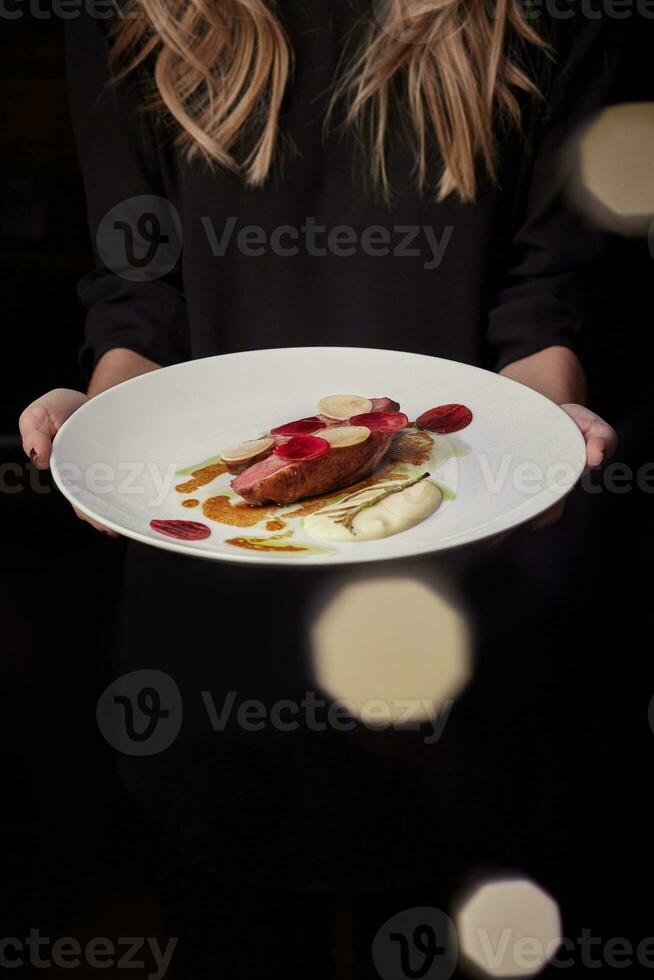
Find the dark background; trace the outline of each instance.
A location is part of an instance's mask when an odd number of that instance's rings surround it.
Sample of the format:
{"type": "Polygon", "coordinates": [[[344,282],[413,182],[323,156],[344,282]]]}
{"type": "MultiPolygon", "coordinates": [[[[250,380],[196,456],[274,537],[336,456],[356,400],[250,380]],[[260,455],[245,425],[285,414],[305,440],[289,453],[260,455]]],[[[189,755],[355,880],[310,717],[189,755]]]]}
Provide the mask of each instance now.
{"type": "MultiPolygon", "coordinates": [[[[15,21],[0,17],[0,72],[2,76],[0,179],[0,261],[5,336],[0,404],[0,447],[2,523],[2,769],[2,935],[24,936],[31,927],[47,935],[152,935],[159,929],[157,901],[149,878],[148,837],[113,775],[113,755],[96,730],[94,710],[111,644],[113,599],[125,544],[106,540],[75,519],[65,501],[23,459],[17,435],[18,413],[36,396],[53,387],[81,387],[76,358],[84,324],[74,285],[91,264],[82,191],[67,117],[61,22],[25,13],[15,21]]],[[[464,579],[486,637],[492,678],[493,648],[510,616],[526,667],[552,657],[558,668],[547,697],[535,698],[528,726],[514,735],[556,772],[556,794],[542,790],[542,812],[526,814],[530,829],[519,855],[522,865],[561,900],[567,936],[586,926],[605,939],[625,935],[635,944],[654,933],[651,896],[651,778],[654,741],[646,713],[654,688],[651,667],[652,495],[635,488],[624,492],[575,493],[559,526],[542,532],[521,531],[495,550],[474,556],[464,579]]],[[[653,261],[644,239],[614,240],[597,279],[598,315],[588,364],[592,406],[617,427],[621,440],[617,460],[635,470],[652,459],[651,358],[654,352],[651,292],[653,261]]],[[[357,913],[350,899],[336,906],[333,947],[338,977],[363,976],[369,965],[356,969],[345,935],[360,935],[362,951],[386,916],[404,906],[381,895],[357,913]]],[[[654,100],[651,57],[654,27],[635,14],[626,23],[626,47],[615,101],[654,100]]],[[[434,904],[433,895],[407,896],[406,904],[434,904]]],[[[491,686],[501,700],[502,679],[500,659],[491,686]]],[[[480,808],[480,825],[495,815],[480,808]]],[[[520,808],[521,786],[515,785],[515,807],[520,808]]]]}

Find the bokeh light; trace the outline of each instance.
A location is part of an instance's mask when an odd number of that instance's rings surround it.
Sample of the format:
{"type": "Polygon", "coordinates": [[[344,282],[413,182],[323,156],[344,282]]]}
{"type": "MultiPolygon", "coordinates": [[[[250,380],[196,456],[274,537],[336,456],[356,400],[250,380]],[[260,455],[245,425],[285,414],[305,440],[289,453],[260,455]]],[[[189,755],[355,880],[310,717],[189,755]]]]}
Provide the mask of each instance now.
{"type": "Polygon", "coordinates": [[[411,578],[391,578],[382,576],[346,583],[314,619],[311,639],[316,682],[326,693],[371,727],[428,721],[437,716],[444,703],[455,699],[465,686],[471,674],[470,637],[465,617],[444,594],[422,581],[411,578]]]}
{"type": "Polygon", "coordinates": [[[460,902],[454,914],[462,958],[472,974],[481,977],[528,977],[539,974],[556,953],[561,941],[561,917],[557,902],[539,886],[526,877],[514,876],[481,880],[460,902]]]}
{"type": "Polygon", "coordinates": [[[572,174],[570,189],[573,199],[589,220],[605,229],[625,235],[645,235],[654,217],[654,102],[616,104],[602,110],[574,141],[571,148],[572,174]]]}

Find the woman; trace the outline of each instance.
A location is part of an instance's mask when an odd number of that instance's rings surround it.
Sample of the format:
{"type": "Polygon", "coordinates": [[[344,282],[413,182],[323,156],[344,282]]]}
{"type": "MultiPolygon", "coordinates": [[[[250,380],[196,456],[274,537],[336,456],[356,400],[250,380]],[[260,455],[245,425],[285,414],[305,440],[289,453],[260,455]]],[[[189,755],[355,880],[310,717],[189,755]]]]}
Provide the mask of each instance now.
{"type": "MultiPolygon", "coordinates": [[[[72,113],[98,264],[79,286],[88,317],[81,363],[89,382],[88,392],[51,391],[28,406],[19,421],[25,450],[39,468],[47,468],[53,435],[84,400],[128,378],[193,357],[264,347],[339,344],[412,350],[487,366],[538,390],[564,407],[585,434],[589,467],[599,465],[615,444],[613,429],[585,406],[586,382],[581,359],[588,311],[588,272],[599,251],[598,236],[564,206],[557,180],[557,155],[582,121],[608,98],[616,54],[602,19],[554,18],[509,0],[490,5],[480,0],[279,0],[144,0],[108,20],[98,8],[68,22],[69,80],[72,113]],[[129,259],[129,245],[140,230],[142,246],[172,243],[179,215],[182,252],[144,269],[129,259]]],[[[286,758],[273,738],[252,745],[243,737],[210,744],[191,723],[189,736],[169,754],[123,764],[125,779],[157,824],[168,855],[174,852],[197,888],[191,868],[203,867],[207,895],[223,887],[265,889],[353,888],[388,873],[389,851],[380,843],[360,849],[370,823],[362,811],[331,840],[320,818],[336,804],[320,781],[315,803],[317,766],[339,776],[333,797],[362,776],[350,759],[327,750],[325,741],[307,739],[286,758]]],[[[273,671],[266,624],[251,623],[236,665],[207,663],[206,644],[189,642],[188,612],[194,602],[192,635],[216,637],[214,613],[217,589],[230,609],[244,597],[265,605],[272,584],[270,574],[216,568],[134,546],[129,551],[120,670],[157,666],[173,674],[182,688],[255,691],[265,700],[302,688],[301,637],[289,637],[273,671]],[[160,615],[174,596],[176,615],[160,615]]],[[[286,591],[275,578],[276,602],[290,624],[303,580],[286,591]]],[[[392,820],[388,798],[374,822],[380,841],[392,820]]],[[[407,880],[418,873],[403,850],[407,880]]]]}

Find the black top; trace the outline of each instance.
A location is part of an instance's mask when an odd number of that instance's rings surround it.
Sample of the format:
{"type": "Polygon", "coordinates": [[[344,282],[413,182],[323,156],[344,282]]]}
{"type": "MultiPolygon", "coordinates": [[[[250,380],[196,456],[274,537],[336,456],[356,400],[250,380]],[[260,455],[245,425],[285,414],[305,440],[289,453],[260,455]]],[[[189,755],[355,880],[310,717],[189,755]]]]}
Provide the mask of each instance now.
{"type": "MultiPolygon", "coordinates": [[[[321,118],[342,36],[354,20],[351,0],[284,0],[281,4],[297,54],[296,78],[287,100],[283,129],[297,146],[279,175],[261,191],[246,190],[235,176],[183,164],[139,107],[137,85],[109,89],[104,24],[85,15],[68,22],[72,111],[87,188],[92,236],[107,264],[83,279],[79,293],[90,310],[82,364],[87,374],[104,350],[125,345],[163,364],[225,351],[286,345],[353,344],[428,352],[495,367],[554,343],[578,347],[584,319],[583,274],[598,247],[597,237],[555,200],[552,153],[583,116],[605,99],[612,71],[602,22],[582,18],[551,23],[560,55],[546,101],[524,121],[531,152],[515,136],[502,148],[502,191],[486,186],[475,205],[424,200],[409,191],[411,160],[393,159],[394,186],[403,190],[390,210],[376,203],[362,188],[365,167],[351,138],[321,140],[321,118]],[[139,219],[147,234],[156,231],[156,216],[170,242],[139,271],[125,259],[126,224],[139,219]],[[169,211],[140,196],[165,196],[179,212],[184,235],[182,264],[168,270],[178,244],[169,211]],[[206,228],[220,240],[227,222],[234,232],[223,254],[212,254],[206,228]],[[235,237],[247,225],[262,227],[268,239],[251,230],[240,251],[235,237]],[[279,254],[296,244],[300,254],[279,254]]],[[[425,732],[313,731],[247,733],[233,720],[218,734],[210,727],[199,692],[212,692],[219,712],[226,692],[237,692],[237,705],[252,697],[271,707],[290,697],[296,704],[317,685],[307,648],[309,618],[341,580],[342,569],[281,570],[198,561],[131,542],[128,552],[114,676],[145,668],[164,670],[180,686],[184,705],[183,728],[173,747],[149,757],[119,755],[120,776],[156,831],[183,923],[169,922],[170,935],[187,935],[188,949],[197,961],[186,975],[211,976],[220,957],[230,976],[241,976],[246,949],[269,951],[252,922],[252,904],[266,889],[364,891],[419,893],[446,909],[448,881],[480,865],[524,866],[523,843],[548,807],[541,788],[556,786],[551,753],[539,754],[542,692],[553,669],[549,608],[563,588],[556,563],[526,545],[514,567],[493,550],[481,549],[479,569],[467,575],[468,552],[447,555],[447,581],[462,593],[461,607],[472,611],[479,677],[470,701],[458,701],[441,743],[426,742],[425,732]],[[502,724],[489,724],[482,694],[490,678],[518,678],[520,693],[504,698],[502,724]],[[239,889],[247,889],[248,930],[215,927],[228,920],[213,875],[227,888],[230,908],[239,889]],[[530,670],[523,673],[525,630],[504,628],[516,609],[529,609],[530,670]],[[237,638],[223,634],[220,609],[231,610],[249,625],[237,638]],[[549,596],[544,622],[528,596],[549,596]],[[499,578],[507,583],[500,596],[486,584],[499,578]],[[238,946],[236,970],[225,951],[238,946]],[[504,595],[506,616],[496,612],[504,595]]]]}
{"type": "Polygon", "coordinates": [[[100,355],[114,346],[128,347],[164,365],[192,358],[244,349],[301,345],[354,345],[412,350],[496,368],[555,343],[579,350],[587,312],[585,278],[599,247],[598,235],[564,206],[556,189],[556,155],[567,136],[608,97],[616,49],[607,39],[607,22],[581,16],[540,22],[554,41],[557,62],[541,77],[547,101],[527,107],[523,139],[516,134],[501,139],[500,188],[484,185],[476,204],[463,204],[454,196],[438,204],[411,191],[411,158],[402,151],[394,152],[391,164],[396,196],[388,208],[365,189],[366,160],[352,135],[323,137],[323,120],[329,88],[344,39],[367,0],[285,0],[280,5],[298,61],[283,115],[283,130],[292,149],[263,190],[248,190],[235,174],[210,171],[203,162],[184,163],[167,133],[139,108],[143,95],[136,80],[111,87],[107,64],[106,21],[85,14],[68,22],[69,82],[73,121],[86,188],[92,240],[99,253],[99,267],[80,282],[80,296],[89,313],[81,364],[87,376],[100,355]],[[146,239],[136,236],[135,257],[148,253],[148,238],[166,236],[168,241],[152,251],[153,260],[135,268],[125,253],[136,221],[146,239]]]}

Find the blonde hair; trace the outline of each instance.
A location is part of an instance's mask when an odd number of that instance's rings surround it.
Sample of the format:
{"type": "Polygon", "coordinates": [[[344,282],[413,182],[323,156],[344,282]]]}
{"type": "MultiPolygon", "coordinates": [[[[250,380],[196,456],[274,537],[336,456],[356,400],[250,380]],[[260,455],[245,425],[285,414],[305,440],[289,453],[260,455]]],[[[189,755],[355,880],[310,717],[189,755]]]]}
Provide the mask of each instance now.
{"type": "MultiPolygon", "coordinates": [[[[373,0],[374,13],[358,51],[336,78],[328,118],[339,103],[344,105],[345,124],[355,127],[363,135],[370,154],[372,177],[386,198],[391,193],[387,160],[391,115],[396,111],[415,158],[416,182],[421,191],[435,189],[440,200],[455,191],[464,202],[476,198],[480,169],[493,181],[497,175],[496,126],[502,120],[519,126],[521,114],[518,94],[538,95],[538,88],[521,65],[521,56],[528,47],[546,52],[549,47],[522,15],[518,0],[481,0],[373,0]],[[431,146],[441,155],[437,173],[431,173],[431,146]]],[[[111,58],[121,77],[146,64],[151,65],[153,86],[146,104],[177,123],[177,140],[189,159],[199,156],[241,174],[249,185],[262,186],[272,169],[280,137],[280,110],[294,68],[291,46],[273,3],[265,0],[139,0],[136,9],[116,23],[111,58]]]]}

